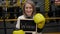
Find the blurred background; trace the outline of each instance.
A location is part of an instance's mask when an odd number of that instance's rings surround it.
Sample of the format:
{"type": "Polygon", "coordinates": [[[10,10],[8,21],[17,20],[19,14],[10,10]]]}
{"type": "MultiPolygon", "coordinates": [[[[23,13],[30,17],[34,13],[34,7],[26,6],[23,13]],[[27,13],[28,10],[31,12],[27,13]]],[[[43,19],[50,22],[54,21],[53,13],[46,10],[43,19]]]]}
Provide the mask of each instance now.
{"type": "MultiPolygon", "coordinates": [[[[60,34],[60,0],[32,0],[35,4],[36,9],[37,13],[42,13],[44,15],[46,19],[46,23],[44,28],[42,32],[44,33],[42,34],[46,33],[47,34],[49,33],[54,34],[52,33],[56,34],[60,34]]],[[[12,30],[13,31],[16,24],[16,23],[18,16],[22,15],[22,7],[24,3],[26,0],[0,0],[0,33],[3,34],[12,34],[12,30]]]]}

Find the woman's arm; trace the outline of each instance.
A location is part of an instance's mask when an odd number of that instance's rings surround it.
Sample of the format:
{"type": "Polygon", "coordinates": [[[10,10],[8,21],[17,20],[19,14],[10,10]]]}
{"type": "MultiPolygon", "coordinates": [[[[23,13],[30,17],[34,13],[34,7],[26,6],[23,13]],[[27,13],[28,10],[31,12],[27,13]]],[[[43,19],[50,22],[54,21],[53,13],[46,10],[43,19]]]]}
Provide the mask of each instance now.
{"type": "Polygon", "coordinates": [[[20,18],[18,18],[17,21],[16,28],[19,29],[20,29],[20,18]]]}

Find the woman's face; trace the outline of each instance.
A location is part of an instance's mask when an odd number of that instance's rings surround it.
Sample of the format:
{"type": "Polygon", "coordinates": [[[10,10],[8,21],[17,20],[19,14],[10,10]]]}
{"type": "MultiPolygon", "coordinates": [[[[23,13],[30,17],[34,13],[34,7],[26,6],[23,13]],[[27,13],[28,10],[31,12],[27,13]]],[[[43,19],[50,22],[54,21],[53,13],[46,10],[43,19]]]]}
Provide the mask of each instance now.
{"type": "Polygon", "coordinates": [[[33,8],[31,4],[27,3],[25,6],[25,12],[27,16],[31,16],[33,11],[33,8]]]}

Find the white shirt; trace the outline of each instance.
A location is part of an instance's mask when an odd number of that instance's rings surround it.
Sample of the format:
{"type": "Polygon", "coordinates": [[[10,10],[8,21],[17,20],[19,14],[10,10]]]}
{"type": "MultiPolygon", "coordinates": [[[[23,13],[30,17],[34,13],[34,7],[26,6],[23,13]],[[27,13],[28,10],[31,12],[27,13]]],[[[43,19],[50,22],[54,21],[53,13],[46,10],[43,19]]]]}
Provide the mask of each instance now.
{"type": "Polygon", "coordinates": [[[16,27],[18,29],[20,29],[20,19],[27,19],[23,16],[25,15],[22,15],[18,17],[16,27]]]}
{"type": "MultiPolygon", "coordinates": [[[[18,29],[20,29],[20,19],[26,19],[24,15],[22,15],[18,17],[16,27],[18,29]]],[[[31,32],[34,34],[37,32],[31,32]]],[[[39,33],[37,34],[41,34],[43,33],[39,33]]]]}

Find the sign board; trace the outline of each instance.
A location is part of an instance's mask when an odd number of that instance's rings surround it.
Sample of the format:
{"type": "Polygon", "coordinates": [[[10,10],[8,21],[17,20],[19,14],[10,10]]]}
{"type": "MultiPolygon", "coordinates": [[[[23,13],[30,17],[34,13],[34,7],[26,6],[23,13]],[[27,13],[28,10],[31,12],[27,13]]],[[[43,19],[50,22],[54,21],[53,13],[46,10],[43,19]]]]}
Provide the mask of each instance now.
{"type": "Polygon", "coordinates": [[[37,25],[36,27],[36,23],[33,22],[35,21],[31,19],[27,19],[23,20],[24,19],[20,20],[20,29],[24,30],[25,31],[36,31],[37,25]]]}

